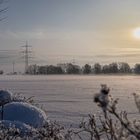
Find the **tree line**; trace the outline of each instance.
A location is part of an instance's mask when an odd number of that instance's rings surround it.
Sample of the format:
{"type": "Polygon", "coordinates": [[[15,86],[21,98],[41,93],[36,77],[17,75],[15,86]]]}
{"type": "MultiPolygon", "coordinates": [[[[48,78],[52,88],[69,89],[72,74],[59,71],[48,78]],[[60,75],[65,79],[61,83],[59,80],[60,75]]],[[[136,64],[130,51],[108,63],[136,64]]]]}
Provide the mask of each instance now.
{"type": "Polygon", "coordinates": [[[93,65],[85,64],[84,66],[80,66],[75,64],[69,63],[53,65],[44,65],[40,66],[35,64],[36,65],[30,65],[26,73],[29,74],[35,75],[40,74],[44,74],[42,75],[49,74],[132,74],[132,73],[136,74],[140,74],[140,64],[135,64],[134,67],[130,67],[130,65],[129,64],[125,62],[117,63],[113,62],[115,63],[113,63],[102,65],[100,63],[96,63],[93,65]]]}

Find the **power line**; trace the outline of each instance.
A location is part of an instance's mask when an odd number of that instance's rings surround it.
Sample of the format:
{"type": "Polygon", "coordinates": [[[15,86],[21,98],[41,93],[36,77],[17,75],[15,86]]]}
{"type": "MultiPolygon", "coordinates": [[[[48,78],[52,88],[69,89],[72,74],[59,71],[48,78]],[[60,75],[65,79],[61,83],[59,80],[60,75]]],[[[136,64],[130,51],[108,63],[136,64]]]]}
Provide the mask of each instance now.
{"type": "Polygon", "coordinates": [[[29,46],[27,41],[26,40],[26,45],[25,46],[21,46],[25,48],[26,49],[22,52],[24,55],[25,69],[25,74],[28,73],[29,59],[32,57],[29,56],[31,52],[30,50],[29,52],[29,47],[33,47],[31,46],[29,46]]]}
{"type": "Polygon", "coordinates": [[[13,63],[13,74],[15,74],[15,61],[13,61],[12,65],[13,63]]]}

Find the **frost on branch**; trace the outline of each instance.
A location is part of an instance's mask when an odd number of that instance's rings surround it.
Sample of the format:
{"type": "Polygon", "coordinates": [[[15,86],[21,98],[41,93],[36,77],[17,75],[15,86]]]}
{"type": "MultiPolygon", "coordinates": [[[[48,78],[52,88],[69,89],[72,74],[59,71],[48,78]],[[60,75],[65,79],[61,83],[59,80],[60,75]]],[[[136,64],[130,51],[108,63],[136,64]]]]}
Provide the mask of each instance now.
{"type": "Polygon", "coordinates": [[[101,87],[100,93],[95,94],[94,97],[94,102],[98,104],[102,109],[106,117],[106,112],[109,102],[109,93],[110,89],[106,86],[108,85],[102,84],[101,87]]]}
{"type": "MultiPolygon", "coordinates": [[[[109,95],[108,97],[109,89],[106,85],[102,85],[101,88],[100,93],[96,94],[94,97],[94,102],[98,104],[98,106],[100,106],[103,111],[103,114],[95,115],[89,115],[88,119],[81,121],[80,126],[78,131],[74,132],[74,133],[77,137],[80,140],[86,140],[86,139],[91,140],[140,140],[140,120],[135,119],[133,120],[129,120],[128,116],[126,111],[120,111],[119,113],[117,109],[118,99],[115,99],[115,101],[112,97],[109,101],[109,95]],[[84,139],[83,136],[86,132],[87,136],[87,137],[84,139]]],[[[138,108],[139,108],[140,100],[138,100],[139,96],[138,95],[136,96],[135,94],[135,101],[138,108]]]]}
{"type": "Polygon", "coordinates": [[[134,93],[133,94],[136,106],[139,111],[140,114],[140,96],[138,94],[134,93]]]}

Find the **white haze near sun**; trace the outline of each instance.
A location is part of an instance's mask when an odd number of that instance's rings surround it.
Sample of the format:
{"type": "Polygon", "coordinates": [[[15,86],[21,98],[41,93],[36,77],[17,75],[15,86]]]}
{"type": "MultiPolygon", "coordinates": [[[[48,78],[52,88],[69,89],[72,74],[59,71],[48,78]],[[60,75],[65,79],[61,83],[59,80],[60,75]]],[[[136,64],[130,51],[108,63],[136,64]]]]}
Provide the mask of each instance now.
{"type": "Polygon", "coordinates": [[[139,39],[140,39],[140,27],[135,29],[134,28],[133,34],[134,38],[139,39]]]}
{"type": "Polygon", "coordinates": [[[26,40],[32,47],[32,54],[33,58],[30,62],[30,64],[54,64],[68,62],[72,62],[74,58],[77,64],[82,65],[86,63],[93,64],[96,62],[103,64],[114,62],[128,62],[131,66],[139,62],[140,58],[140,46],[139,33],[138,29],[140,28],[140,17],[139,19],[140,7],[139,9],[140,1],[138,0],[129,0],[125,1],[119,0],[105,0],[107,1],[101,0],[58,0],[26,0],[22,1],[16,0],[12,0],[7,3],[1,6],[4,7],[9,7],[7,11],[1,15],[8,18],[0,22],[0,63],[1,69],[12,70],[12,64],[15,60],[15,66],[18,71],[24,68],[24,61],[22,57],[21,51],[23,51],[23,48],[19,47],[25,45],[26,40]]]}

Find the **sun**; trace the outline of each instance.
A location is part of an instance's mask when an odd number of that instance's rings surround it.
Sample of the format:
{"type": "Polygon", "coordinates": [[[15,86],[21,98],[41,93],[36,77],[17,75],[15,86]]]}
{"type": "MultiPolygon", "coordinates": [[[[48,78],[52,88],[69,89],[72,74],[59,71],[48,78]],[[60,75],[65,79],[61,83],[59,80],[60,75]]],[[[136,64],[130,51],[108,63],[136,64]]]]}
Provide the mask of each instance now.
{"type": "Polygon", "coordinates": [[[140,39],[140,27],[138,28],[137,28],[133,30],[133,34],[134,38],[139,39],[140,39]]]}

